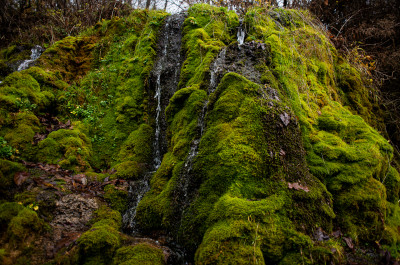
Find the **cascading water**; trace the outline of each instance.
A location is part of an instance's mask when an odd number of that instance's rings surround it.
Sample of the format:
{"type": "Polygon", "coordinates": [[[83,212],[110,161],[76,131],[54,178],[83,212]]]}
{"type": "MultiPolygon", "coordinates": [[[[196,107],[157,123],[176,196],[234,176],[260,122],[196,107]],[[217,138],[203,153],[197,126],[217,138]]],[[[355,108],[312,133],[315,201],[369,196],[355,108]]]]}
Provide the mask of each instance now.
{"type": "Polygon", "coordinates": [[[245,36],[245,31],[243,27],[243,23],[241,19],[240,21],[240,25],[238,29],[237,36],[238,45],[240,46],[244,44],[245,36]]]}
{"type": "MultiPolygon", "coordinates": [[[[200,140],[204,132],[205,126],[205,118],[207,111],[208,104],[209,100],[207,99],[204,103],[202,110],[199,116],[197,125],[199,133],[198,137],[192,141],[190,149],[184,165],[182,171],[181,176],[183,176],[181,180],[181,186],[183,193],[183,197],[182,197],[184,205],[188,204],[188,195],[189,187],[193,182],[191,174],[192,174],[192,169],[195,157],[197,157],[200,140]]],[[[221,66],[225,63],[226,50],[225,46],[220,52],[218,56],[210,66],[210,84],[207,92],[208,96],[214,92],[217,86],[217,81],[224,70],[221,66]]]]}
{"type": "MultiPolygon", "coordinates": [[[[224,74],[228,72],[239,72],[248,79],[256,83],[260,83],[260,77],[259,72],[255,69],[256,61],[268,59],[268,50],[265,44],[256,42],[252,42],[242,43],[242,45],[231,45],[222,49],[217,57],[210,66],[210,84],[207,92],[208,96],[215,92],[218,84],[223,77],[224,74]]],[[[190,194],[193,194],[196,189],[196,179],[195,172],[193,172],[193,167],[198,151],[201,138],[205,130],[205,119],[209,106],[209,101],[206,99],[198,119],[198,136],[191,142],[190,149],[185,162],[180,173],[179,188],[175,191],[176,193],[175,198],[179,199],[177,212],[183,213],[185,207],[189,205],[191,199],[190,194]]],[[[240,36],[244,42],[244,36],[239,34],[240,28],[237,36],[240,36]]]]}
{"type": "Polygon", "coordinates": [[[44,50],[41,46],[37,45],[31,49],[31,55],[30,59],[26,60],[25,60],[18,66],[17,71],[21,71],[27,69],[32,66],[34,62],[38,59],[44,50]]]}
{"type": "Polygon", "coordinates": [[[154,100],[156,105],[155,114],[155,129],[153,147],[153,159],[151,169],[139,180],[130,183],[129,195],[130,201],[128,209],[123,216],[124,229],[131,233],[138,234],[138,229],[135,219],[138,205],[143,197],[150,189],[149,181],[151,177],[160,166],[162,161],[162,157],[166,150],[166,124],[164,112],[170,98],[174,93],[178,85],[180,74],[181,58],[180,54],[181,50],[181,28],[185,18],[183,14],[175,14],[167,17],[163,27],[160,32],[158,47],[158,57],[150,77],[150,88],[155,90],[154,100]]]}

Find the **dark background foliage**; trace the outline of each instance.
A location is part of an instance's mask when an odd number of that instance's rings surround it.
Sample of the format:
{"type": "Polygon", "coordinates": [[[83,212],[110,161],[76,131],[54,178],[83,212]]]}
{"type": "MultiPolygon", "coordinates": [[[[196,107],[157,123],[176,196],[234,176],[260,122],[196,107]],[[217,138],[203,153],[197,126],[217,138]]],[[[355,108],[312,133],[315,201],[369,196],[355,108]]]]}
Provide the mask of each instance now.
{"type": "Polygon", "coordinates": [[[122,16],[129,13],[131,9],[130,5],[118,0],[19,0],[0,0],[0,47],[5,47],[9,45],[13,42],[21,43],[26,42],[38,44],[49,43],[51,44],[64,37],[70,35],[74,35],[81,31],[87,27],[93,25],[98,21],[102,19],[108,19],[114,16],[122,16]]]}
{"type": "MultiPolygon", "coordinates": [[[[376,81],[381,90],[382,104],[386,114],[385,118],[387,134],[394,144],[398,155],[399,155],[400,137],[400,46],[400,1],[395,0],[314,0],[306,3],[305,7],[309,8],[328,28],[331,33],[333,43],[344,53],[356,45],[361,48],[370,56],[375,60],[375,68],[373,72],[376,81]]],[[[305,6],[303,2],[300,6],[305,6]]]]}

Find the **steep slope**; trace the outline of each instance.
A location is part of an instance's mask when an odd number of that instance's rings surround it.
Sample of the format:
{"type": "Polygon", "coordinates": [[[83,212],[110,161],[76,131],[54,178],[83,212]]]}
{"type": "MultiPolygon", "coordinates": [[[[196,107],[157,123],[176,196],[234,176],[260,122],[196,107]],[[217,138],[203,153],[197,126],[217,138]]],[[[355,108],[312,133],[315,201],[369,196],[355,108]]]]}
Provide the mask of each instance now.
{"type": "MultiPolygon", "coordinates": [[[[34,163],[57,164],[58,173],[79,180],[101,189],[89,196],[112,207],[87,206],[90,213],[97,209],[86,229],[81,227],[77,246],[67,244],[59,253],[58,263],[135,264],[145,261],[149,264],[178,263],[186,261],[202,264],[300,264],[348,263],[376,264],[381,257],[379,251],[388,249],[395,258],[399,255],[399,174],[391,164],[394,149],[378,131],[382,126],[379,108],[367,78],[338,54],[317,22],[307,12],[281,9],[252,9],[241,19],[231,10],[196,4],[184,15],[169,16],[164,12],[136,11],[129,16],[102,22],[78,37],[68,37],[46,50],[35,67],[8,75],[0,86],[0,136],[2,141],[0,187],[2,199],[12,201],[1,204],[6,214],[0,220],[7,228],[1,234],[5,258],[12,260],[11,250],[24,250],[24,245],[14,245],[27,233],[53,239],[56,246],[66,238],[46,235],[44,218],[50,225],[50,231],[56,231],[53,220],[58,214],[38,195],[42,192],[28,187],[29,181],[41,176],[34,163]],[[170,254],[160,243],[143,243],[120,233],[121,227],[129,234],[158,238],[184,255],[170,254]],[[23,185],[19,172],[30,173],[23,185]],[[244,43],[238,43],[239,32],[245,32],[244,43]],[[41,210],[46,204],[49,214],[41,210]],[[28,230],[15,230],[17,226],[28,230]]],[[[61,200],[70,193],[56,185],[61,200]]],[[[24,258],[37,255],[30,252],[16,257],[24,258]]],[[[73,181],[72,193],[80,193],[73,181]]],[[[37,248],[33,240],[28,242],[32,247],[37,248]]],[[[38,262],[51,258],[33,259],[38,262]]]]}

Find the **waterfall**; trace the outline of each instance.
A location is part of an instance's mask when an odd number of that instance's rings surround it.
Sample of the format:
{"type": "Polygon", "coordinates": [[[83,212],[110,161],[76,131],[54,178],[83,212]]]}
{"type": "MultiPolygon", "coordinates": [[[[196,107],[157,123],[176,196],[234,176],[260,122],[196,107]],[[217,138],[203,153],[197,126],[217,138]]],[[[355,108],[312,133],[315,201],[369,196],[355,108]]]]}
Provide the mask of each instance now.
{"type": "MultiPolygon", "coordinates": [[[[198,153],[198,149],[200,141],[205,129],[205,118],[207,111],[209,100],[207,99],[204,103],[201,112],[199,116],[197,125],[199,133],[197,137],[191,143],[190,149],[185,162],[182,169],[181,174],[181,188],[183,192],[183,197],[182,197],[184,205],[188,204],[188,192],[191,184],[193,186],[192,166],[193,168],[194,160],[198,153]]],[[[227,51],[225,46],[220,52],[218,56],[210,66],[210,84],[207,92],[208,96],[214,92],[217,86],[218,82],[222,76],[224,70],[223,66],[225,63],[226,51],[227,51]]]]}
{"type": "Polygon", "coordinates": [[[37,45],[31,49],[31,55],[30,59],[26,60],[25,60],[18,66],[17,71],[21,71],[27,69],[32,66],[33,62],[35,62],[40,56],[44,50],[41,46],[37,45]]]}
{"type": "MultiPolygon", "coordinates": [[[[154,158],[153,165],[156,171],[161,164],[161,158],[160,142],[161,124],[160,117],[162,109],[161,106],[161,95],[162,91],[161,80],[161,74],[164,66],[165,66],[167,58],[167,50],[169,39],[168,34],[165,34],[165,41],[161,56],[156,65],[154,74],[156,77],[156,92],[154,97],[157,101],[156,116],[156,122],[155,136],[153,145],[154,153],[154,158]]],[[[164,27],[167,33],[169,26],[169,21],[170,17],[168,17],[164,27]]]]}
{"type": "Polygon", "coordinates": [[[238,45],[240,46],[244,44],[245,36],[245,31],[243,27],[243,22],[241,19],[240,24],[240,26],[238,28],[237,37],[238,45]]]}
{"type": "Polygon", "coordinates": [[[164,112],[170,98],[174,93],[178,85],[180,74],[180,68],[182,64],[182,57],[180,56],[181,48],[181,28],[185,18],[183,14],[175,14],[166,18],[165,23],[160,32],[158,44],[158,52],[156,61],[150,77],[150,89],[155,89],[154,102],[156,106],[155,111],[155,128],[153,144],[153,159],[151,168],[148,172],[144,174],[142,179],[130,183],[129,194],[130,202],[127,210],[123,216],[124,229],[133,234],[138,234],[140,228],[138,227],[135,219],[137,211],[137,207],[141,200],[150,189],[150,180],[153,175],[161,165],[162,159],[167,147],[166,130],[166,124],[164,112]]]}
{"type": "Polygon", "coordinates": [[[226,51],[227,50],[225,46],[220,52],[218,56],[215,61],[211,64],[210,69],[210,86],[208,91],[208,95],[209,95],[215,91],[217,84],[218,75],[222,74],[223,69],[221,66],[225,63],[226,51]]]}

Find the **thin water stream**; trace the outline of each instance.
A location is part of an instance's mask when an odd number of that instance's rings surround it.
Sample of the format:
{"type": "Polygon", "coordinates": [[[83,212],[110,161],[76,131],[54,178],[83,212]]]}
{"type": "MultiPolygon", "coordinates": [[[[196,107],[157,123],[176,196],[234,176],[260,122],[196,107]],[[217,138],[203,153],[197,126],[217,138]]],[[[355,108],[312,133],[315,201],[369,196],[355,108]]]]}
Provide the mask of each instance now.
{"type": "Polygon", "coordinates": [[[17,71],[21,71],[27,69],[32,66],[34,62],[38,59],[44,50],[41,46],[37,45],[31,49],[31,55],[30,59],[26,60],[25,60],[18,66],[17,71]]]}
{"type": "Polygon", "coordinates": [[[150,90],[154,89],[155,117],[155,127],[153,145],[153,159],[149,171],[145,173],[141,179],[130,183],[129,196],[130,200],[128,210],[124,213],[123,218],[124,229],[129,233],[134,234],[138,234],[140,230],[136,222],[137,207],[144,196],[150,189],[150,179],[160,166],[162,162],[162,158],[167,149],[166,136],[166,132],[165,109],[169,102],[170,97],[174,94],[178,84],[180,75],[180,66],[182,65],[180,53],[181,51],[181,28],[185,17],[181,14],[175,14],[166,18],[165,23],[160,32],[158,47],[158,57],[150,77],[150,90]]]}

